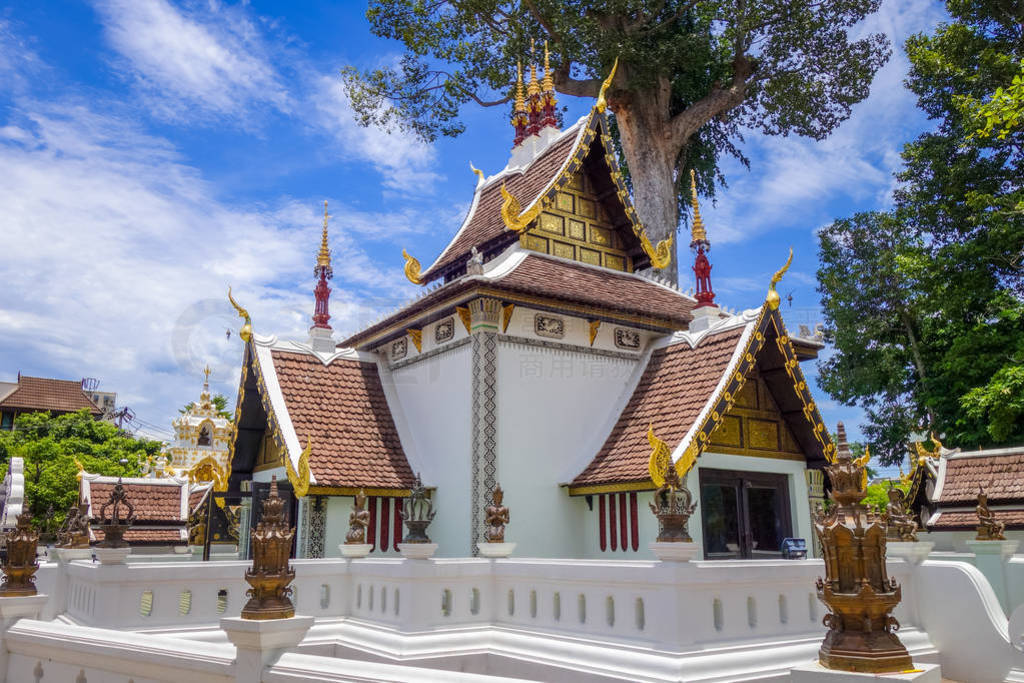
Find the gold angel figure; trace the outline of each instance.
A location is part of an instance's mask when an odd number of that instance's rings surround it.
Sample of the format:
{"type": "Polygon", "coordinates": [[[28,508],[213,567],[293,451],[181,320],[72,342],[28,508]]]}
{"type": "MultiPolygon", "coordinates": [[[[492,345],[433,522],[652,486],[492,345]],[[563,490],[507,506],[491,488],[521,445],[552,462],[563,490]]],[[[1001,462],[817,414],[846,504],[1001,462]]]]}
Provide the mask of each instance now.
{"type": "Polygon", "coordinates": [[[604,113],[607,107],[606,92],[611,85],[616,73],[618,61],[618,57],[616,57],[613,63],[612,69],[608,76],[602,83],[595,105],[595,109],[600,113],[604,113]]]}
{"type": "Polygon", "coordinates": [[[287,477],[293,488],[294,493],[297,498],[301,498],[307,495],[310,484],[310,475],[309,458],[311,450],[311,437],[308,437],[306,446],[300,455],[298,462],[298,472],[293,468],[290,456],[286,453],[284,458],[286,466],[287,477]]]}
{"type": "Polygon", "coordinates": [[[422,285],[421,272],[421,264],[416,258],[412,256],[403,248],[402,254],[405,259],[404,272],[408,280],[414,284],[418,285],[422,285]]]}
{"type": "Polygon", "coordinates": [[[239,333],[239,337],[245,342],[250,341],[252,334],[252,327],[250,315],[247,310],[239,305],[232,295],[232,290],[229,285],[228,299],[238,314],[244,321],[244,323],[239,333]]]}
{"type": "Polygon", "coordinates": [[[781,302],[780,296],[776,290],[776,286],[781,280],[791,265],[793,257],[793,249],[790,247],[788,258],[784,266],[775,273],[770,282],[769,289],[766,299],[769,306],[772,310],[777,310],[781,302]]]}

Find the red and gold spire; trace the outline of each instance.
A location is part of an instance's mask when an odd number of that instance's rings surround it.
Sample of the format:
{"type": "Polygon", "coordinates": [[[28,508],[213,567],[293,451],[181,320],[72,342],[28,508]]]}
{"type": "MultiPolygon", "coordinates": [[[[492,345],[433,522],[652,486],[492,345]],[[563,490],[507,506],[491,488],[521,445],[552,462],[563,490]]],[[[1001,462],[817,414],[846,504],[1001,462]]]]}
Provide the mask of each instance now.
{"type": "Polygon", "coordinates": [[[328,240],[328,222],[327,201],[324,200],[324,212],[321,244],[313,274],[319,279],[314,290],[315,300],[315,307],[313,317],[314,328],[331,329],[328,323],[330,318],[329,311],[329,298],[331,290],[326,282],[333,277],[328,240]]]}
{"type": "Polygon", "coordinates": [[[694,170],[691,168],[691,205],[693,209],[693,214],[691,228],[691,241],[690,246],[695,252],[695,262],[693,269],[696,279],[696,288],[695,297],[698,303],[695,308],[708,307],[716,307],[714,300],[715,295],[711,286],[710,274],[712,267],[707,256],[711,245],[707,237],[706,230],[701,217],[697,195],[694,170]]]}
{"type": "Polygon", "coordinates": [[[527,104],[529,121],[526,133],[527,137],[538,134],[541,128],[542,106],[542,100],[540,84],[537,78],[537,66],[534,58],[535,54],[535,46],[531,39],[530,72],[530,78],[527,88],[527,104]]]}
{"type": "Polygon", "coordinates": [[[541,114],[540,129],[550,126],[557,129],[558,123],[555,111],[556,111],[557,99],[554,87],[553,76],[550,66],[548,44],[545,40],[544,53],[544,74],[541,86],[542,87],[541,98],[541,114]]]}
{"type": "Polygon", "coordinates": [[[515,131],[515,135],[513,147],[520,145],[526,136],[528,124],[528,114],[523,89],[522,67],[521,62],[517,64],[517,78],[514,111],[512,116],[511,123],[515,131]]]}

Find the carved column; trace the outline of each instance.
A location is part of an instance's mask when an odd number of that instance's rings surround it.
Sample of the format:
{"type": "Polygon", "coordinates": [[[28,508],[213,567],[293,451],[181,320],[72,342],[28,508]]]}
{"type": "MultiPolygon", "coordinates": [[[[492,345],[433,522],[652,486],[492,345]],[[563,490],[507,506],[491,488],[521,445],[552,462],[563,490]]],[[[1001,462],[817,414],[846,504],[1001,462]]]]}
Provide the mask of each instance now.
{"type": "MultiPolygon", "coordinates": [[[[807,487],[810,512],[810,518],[815,520],[815,515],[819,505],[823,507],[825,498],[824,481],[824,471],[815,469],[807,469],[805,473],[807,487]]],[[[812,532],[811,534],[815,557],[822,557],[822,548],[817,535],[812,532]]]]}
{"type": "Polygon", "coordinates": [[[470,330],[472,337],[472,442],[471,465],[472,470],[471,521],[470,543],[472,555],[477,555],[477,544],[483,541],[483,525],[482,514],[496,486],[497,454],[496,428],[497,416],[496,393],[497,379],[497,339],[501,309],[501,301],[491,298],[481,298],[470,302],[470,330]]]}

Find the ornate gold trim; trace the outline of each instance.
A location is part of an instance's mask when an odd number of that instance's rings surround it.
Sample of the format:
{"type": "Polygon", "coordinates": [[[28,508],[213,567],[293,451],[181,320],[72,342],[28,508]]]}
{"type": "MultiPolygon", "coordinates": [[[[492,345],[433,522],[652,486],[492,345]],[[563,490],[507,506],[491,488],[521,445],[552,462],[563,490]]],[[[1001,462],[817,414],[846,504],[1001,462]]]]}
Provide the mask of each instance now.
{"type": "Polygon", "coordinates": [[[653,491],[657,488],[650,479],[645,481],[578,486],[580,487],[567,486],[568,494],[572,496],[639,491],[653,491]]]}
{"type": "Polygon", "coordinates": [[[412,340],[413,344],[418,352],[422,352],[422,329],[412,328],[408,328],[406,331],[412,340]]]}
{"type": "Polygon", "coordinates": [[[308,492],[310,484],[310,475],[309,458],[311,451],[311,438],[307,436],[307,445],[300,455],[298,463],[298,472],[293,467],[286,448],[283,454],[286,468],[287,477],[293,488],[296,498],[304,498],[308,492]]]}
{"type": "Polygon", "coordinates": [[[781,301],[780,297],[776,290],[776,286],[788,270],[793,260],[793,249],[790,247],[788,258],[784,266],[775,273],[770,282],[769,289],[766,298],[767,305],[773,310],[778,310],[781,301]]]}
{"type": "Polygon", "coordinates": [[[309,486],[308,495],[315,495],[344,496],[355,496],[361,492],[368,496],[407,497],[410,495],[410,489],[405,489],[374,487],[352,487],[330,486],[315,486],[309,486]]]}
{"type": "Polygon", "coordinates": [[[499,189],[503,200],[500,210],[501,217],[506,228],[520,234],[526,231],[532,222],[538,217],[545,207],[545,200],[537,201],[524,212],[519,202],[508,190],[504,182],[499,189]]]}
{"type": "Polygon", "coordinates": [[[592,347],[595,341],[601,324],[601,320],[596,319],[588,321],[589,325],[589,345],[592,347]]]}
{"type": "Polygon", "coordinates": [[[468,306],[456,306],[455,310],[463,324],[468,334],[471,333],[472,319],[472,315],[468,306]]]}
{"type": "Polygon", "coordinates": [[[485,176],[482,170],[478,169],[473,165],[472,161],[470,161],[469,164],[471,171],[476,175],[478,180],[478,184],[484,180],[485,176]]]}
{"type": "Polygon", "coordinates": [[[404,269],[404,274],[411,283],[418,285],[424,284],[421,277],[421,265],[419,261],[413,257],[403,248],[402,255],[405,260],[404,269]]]}
{"type": "Polygon", "coordinates": [[[245,322],[239,332],[239,336],[246,344],[250,341],[252,333],[252,326],[250,316],[246,309],[240,306],[233,297],[231,288],[229,285],[228,299],[238,314],[245,322]]]}
{"type": "Polygon", "coordinates": [[[611,85],[617,70],[618,56],[616,56],[611,70],[607,78],[602,82],[597,99],[595,103],[594,108],[597,112],[603,114],[607,109],[606,93],[611,85]]]}
{"type": "Polygon", "coordinates": [[[504,304],[502,308],[502,333],[506,333],[512,317],[515,308],[515,304],[504,304]]]}

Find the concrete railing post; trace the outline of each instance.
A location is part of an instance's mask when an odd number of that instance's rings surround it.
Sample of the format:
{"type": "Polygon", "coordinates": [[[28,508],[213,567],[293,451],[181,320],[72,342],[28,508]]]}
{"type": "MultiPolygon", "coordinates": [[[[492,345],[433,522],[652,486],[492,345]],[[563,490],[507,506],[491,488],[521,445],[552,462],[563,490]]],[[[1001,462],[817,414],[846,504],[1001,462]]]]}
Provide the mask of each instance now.
{"type": "Polygon", "coordinates": [[[220,623],[229,640],[236,648],[236,657],[234,665],[235,679],[238,683],[261,683],[266,668],[273,665],[286,651],[300,643],[314,622],[314,617],[298,616],[286,619],[253,620],[237,617],[223,618],[220,623]]]}
{"type": "MultiPolygon", "coordinates": [[[[37,619],[49,598],[46,594],[38,594],[29,596],[17,597],[0,597],[0,639],[6,640],[6,633],[13,624],[22,618],[37,619]]],[[[0,680],[7,681],[9,653],[6,642],[0,642],[0,680]]]]}
{"type": "Polygon", "coordinates": [[[1017,549],[1020,542],[1016,540],[994,541],[974,540],[967,541],[967,545],[974,554],[976,567],[985,575],[999,600],[1005,614],[1009,615],[1012,610],[1010,605],[1006,565],[1017,549]]]}

